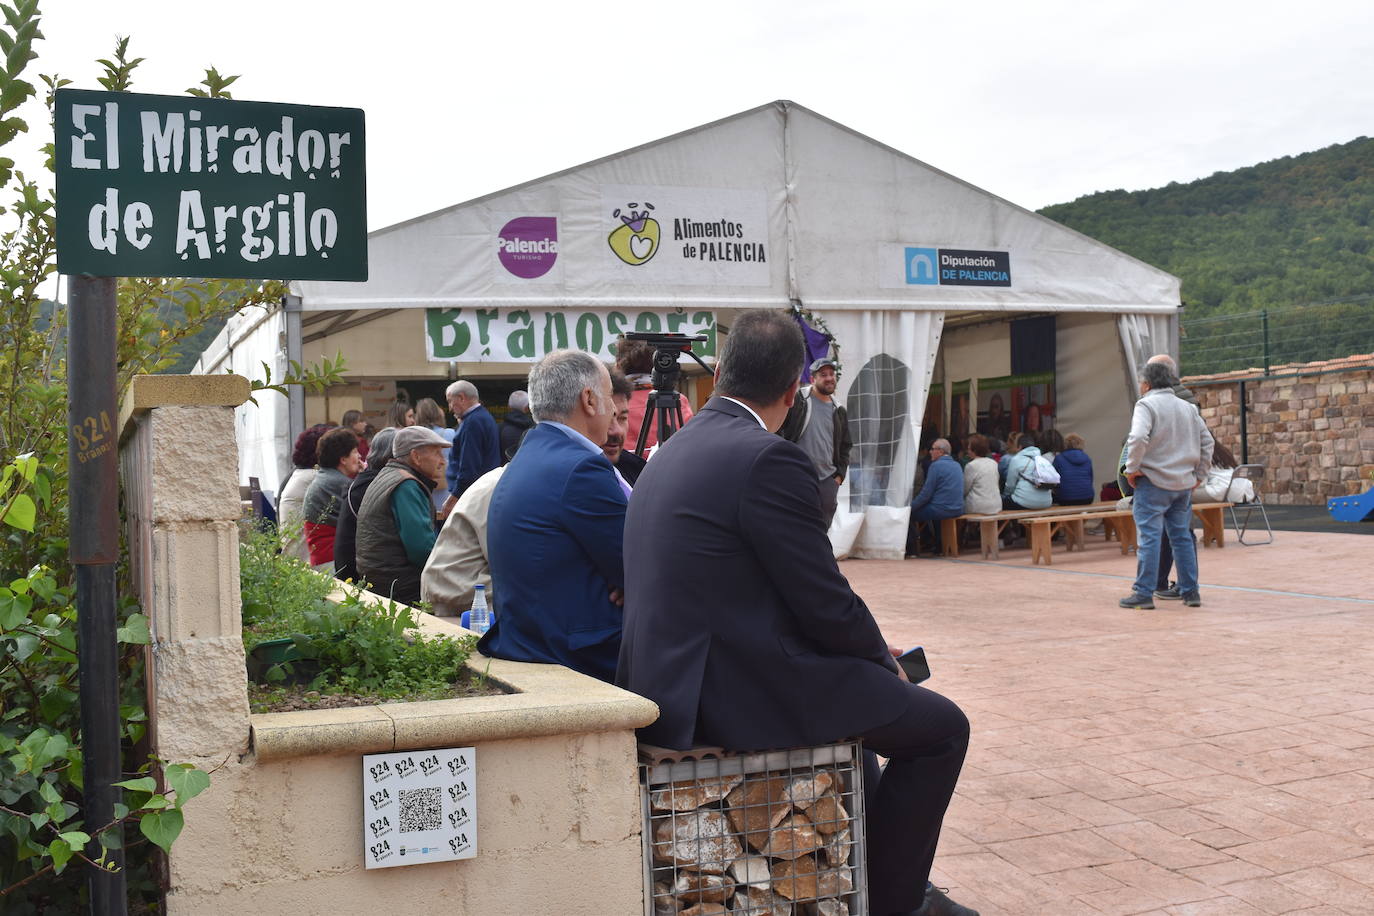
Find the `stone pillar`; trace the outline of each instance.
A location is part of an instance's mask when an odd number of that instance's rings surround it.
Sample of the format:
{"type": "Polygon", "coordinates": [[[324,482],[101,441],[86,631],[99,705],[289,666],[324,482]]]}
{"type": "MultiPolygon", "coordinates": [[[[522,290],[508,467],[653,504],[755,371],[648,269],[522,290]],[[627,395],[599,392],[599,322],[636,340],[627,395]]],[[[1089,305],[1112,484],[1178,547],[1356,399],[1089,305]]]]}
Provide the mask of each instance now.
{"type": "Polygon", "coordinates": [[[208,771],[230,756],[246,753],[250,734],[240,608],[237,522],[242,515],[238,486],[234,407],[247,401],[251,389],[246,378],[232,375],[208,376],[135,376],[121,411],[121,468],[133,577],[137,595],[149,619],[152,638],[148,662],[149,731],[154,752],[167,761],[193,763],[208,771]]]}

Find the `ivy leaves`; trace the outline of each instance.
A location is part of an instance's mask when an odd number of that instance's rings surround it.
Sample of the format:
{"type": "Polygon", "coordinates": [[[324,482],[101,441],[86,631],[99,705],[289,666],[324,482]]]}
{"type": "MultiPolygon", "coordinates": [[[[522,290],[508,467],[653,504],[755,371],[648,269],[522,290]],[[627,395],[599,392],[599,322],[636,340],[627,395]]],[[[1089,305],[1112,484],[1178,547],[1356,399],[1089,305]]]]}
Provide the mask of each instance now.
{"type": "Polygon", "coordinates": [[[168,851],[184,827],[183,804],[210,787],[210,775],[190,764],[172,764],[164,768],[164,777],[172,793],[171,797],[158,791],[157,781],[151,775],[114,783],[130,792],[126,797],[129,813],[138,816],[140,833],[164,851],[168,851]]]}

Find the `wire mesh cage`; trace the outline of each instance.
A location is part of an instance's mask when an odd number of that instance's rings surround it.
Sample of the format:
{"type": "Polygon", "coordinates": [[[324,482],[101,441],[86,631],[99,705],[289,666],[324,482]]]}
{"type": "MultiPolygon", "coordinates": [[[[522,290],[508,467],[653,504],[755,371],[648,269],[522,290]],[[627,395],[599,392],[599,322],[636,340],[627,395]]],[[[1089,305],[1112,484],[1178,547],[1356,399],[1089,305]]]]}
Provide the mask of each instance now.
{"type": "Polygon", "coordinates": [[[647,916],[867,916],[861,745],[856,741],[825,746],[739,755],[711,750],[672,752],[641,745],[641,779],[647,916]]]}

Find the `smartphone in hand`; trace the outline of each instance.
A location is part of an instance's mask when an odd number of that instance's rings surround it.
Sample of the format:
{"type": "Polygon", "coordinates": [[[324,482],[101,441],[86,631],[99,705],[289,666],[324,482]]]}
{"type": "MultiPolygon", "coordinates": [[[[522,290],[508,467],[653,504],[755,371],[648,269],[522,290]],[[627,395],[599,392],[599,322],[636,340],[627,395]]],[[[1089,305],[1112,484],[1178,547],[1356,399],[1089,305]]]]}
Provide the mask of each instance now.
{"type": "Polygon", "coordinates": [[[910,683],[917,684],[930,678],[931,674],[923,647],[918,646],[897,657],[897,661],[907,676],[910,683]]]}

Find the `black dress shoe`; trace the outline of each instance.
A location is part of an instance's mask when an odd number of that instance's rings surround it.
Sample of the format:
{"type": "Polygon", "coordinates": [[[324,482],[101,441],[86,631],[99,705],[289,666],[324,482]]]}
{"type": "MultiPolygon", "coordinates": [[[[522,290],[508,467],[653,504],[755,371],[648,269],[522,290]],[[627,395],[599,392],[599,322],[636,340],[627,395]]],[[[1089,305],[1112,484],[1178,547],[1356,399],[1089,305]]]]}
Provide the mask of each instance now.
{"type": "Polygon", "coordinates": [[[905,916],[979,916],[978,912],[962,905],[950,899],[942,889],[931,887],[927,891],[922,905],[905,916]]]}

